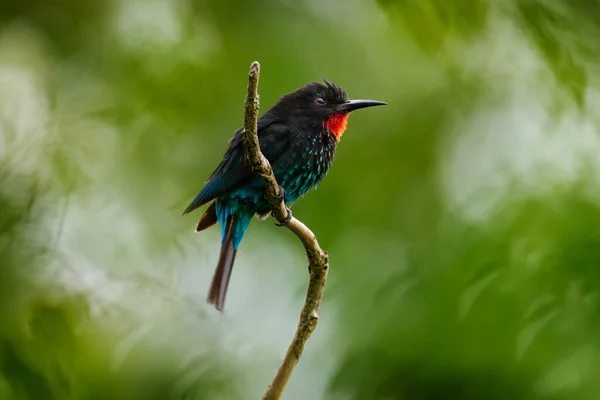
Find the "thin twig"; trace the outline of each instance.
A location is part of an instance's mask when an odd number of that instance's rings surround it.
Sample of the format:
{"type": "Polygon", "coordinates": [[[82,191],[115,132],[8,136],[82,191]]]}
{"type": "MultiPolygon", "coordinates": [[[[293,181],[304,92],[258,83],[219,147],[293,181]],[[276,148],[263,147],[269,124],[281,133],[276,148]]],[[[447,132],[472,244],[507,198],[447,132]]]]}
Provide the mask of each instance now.
{"type": "MultiPolygon", "coordinates": [[[[321,249],[315,236],[309,228],[293,216],[286,226],[300,239],[306,251],[310,277],[305,302],[300,315],[300,319],[294,336],[286,352],[284,359],[275,376],[261,400],[275,400],[280,399],[293,371],[301,356],[306,342],[315,329],[319,318],[318,314],[327,277],[329,263],[327,254],[321,249]]],[[[258,86],[260,71],[260,64],[256,61],[251,64],[249,75],[248,93],[246,99],[244,120],[243,143],[247,150],[248,159],[254,171],[263,182],[266,188],[266,196],[273,210],[274,216],[280,223],[284,221],[287,215],[286,206],[279,196],[279,187],[268,160],[261,154],[257,133],[257,119],[259,107],[258,86]]]]}

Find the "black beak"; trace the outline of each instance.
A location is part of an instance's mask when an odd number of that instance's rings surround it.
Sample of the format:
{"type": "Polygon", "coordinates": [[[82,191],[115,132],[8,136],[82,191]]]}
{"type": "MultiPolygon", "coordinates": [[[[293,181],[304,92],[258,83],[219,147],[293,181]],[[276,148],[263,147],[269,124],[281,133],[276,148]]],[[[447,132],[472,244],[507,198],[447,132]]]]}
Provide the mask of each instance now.
{"type": "Polygon", "coordinates": [[[351,112],[358,109],[376,106],[387,105],[387,103],[379,101],[371,100],[351,100],[341,106],[342,110],[347,112],[351,112]]]}

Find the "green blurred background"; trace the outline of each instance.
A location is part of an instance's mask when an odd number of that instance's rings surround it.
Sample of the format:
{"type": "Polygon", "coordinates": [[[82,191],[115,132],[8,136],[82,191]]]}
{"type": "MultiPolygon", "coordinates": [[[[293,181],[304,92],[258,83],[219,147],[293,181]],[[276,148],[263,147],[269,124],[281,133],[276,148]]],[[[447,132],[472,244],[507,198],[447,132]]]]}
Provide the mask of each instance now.
{"type": "Polygon", "coordinates": [[[284,399],[384,400],[473,399],[600,399],[600,161],[600,69],[600,3],[596,0],[337,0],[213,0],[2,0],[0,7],[0,399],[259,399],[274,373],[295,328],[308,278],[303,250],[291,233],[274,227],[271,220],[253,223],[238,255],[224,315],[219,315],[204,303],[219,251],[219,229],[193,234],[197,215],[178,217],[221,158],[230,136],[241,124],[249,63],[262,62],[260,90],[263,111],[283,94],[323,77],[342,85],[352,97],[387,101],[389,106],[353,114],[332,169],[320,188],[295,205],[293,214],[310,226],[330,255],[331,270],[318,327],[290,383],[284,399]]]}

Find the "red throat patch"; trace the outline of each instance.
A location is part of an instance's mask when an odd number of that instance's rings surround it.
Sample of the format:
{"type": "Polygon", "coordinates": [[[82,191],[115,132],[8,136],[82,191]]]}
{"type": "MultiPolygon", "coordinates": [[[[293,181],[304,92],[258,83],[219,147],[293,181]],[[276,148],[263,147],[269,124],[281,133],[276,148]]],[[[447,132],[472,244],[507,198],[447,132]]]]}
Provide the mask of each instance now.
{"type": "Polygon", "coordinates": [[[339,141],[342,135],[345,131],[347,127],[349,116],[349,114],[345,113],[337,113],[331,115],[325,122],[324,120],[323,126],[331,133],[336,137],[337,141],[339,141]]]}

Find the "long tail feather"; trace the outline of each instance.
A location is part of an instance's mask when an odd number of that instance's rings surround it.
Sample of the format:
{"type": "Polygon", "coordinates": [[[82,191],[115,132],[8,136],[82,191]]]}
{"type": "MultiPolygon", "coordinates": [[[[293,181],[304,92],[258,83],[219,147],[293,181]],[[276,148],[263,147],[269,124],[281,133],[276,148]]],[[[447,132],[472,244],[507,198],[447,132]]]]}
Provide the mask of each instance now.
{"type": "Polygon", "coordinates": [[[222,311],[224,304],[235,257],[237,252],[234,248],[233,235],[234,227],[237,221],[236,215],[233,215],[228,218],[226,235],[223,241],[219,260],[211,285],[208,298],[208,303],[214,305],[217,310],[222,311]]]}

